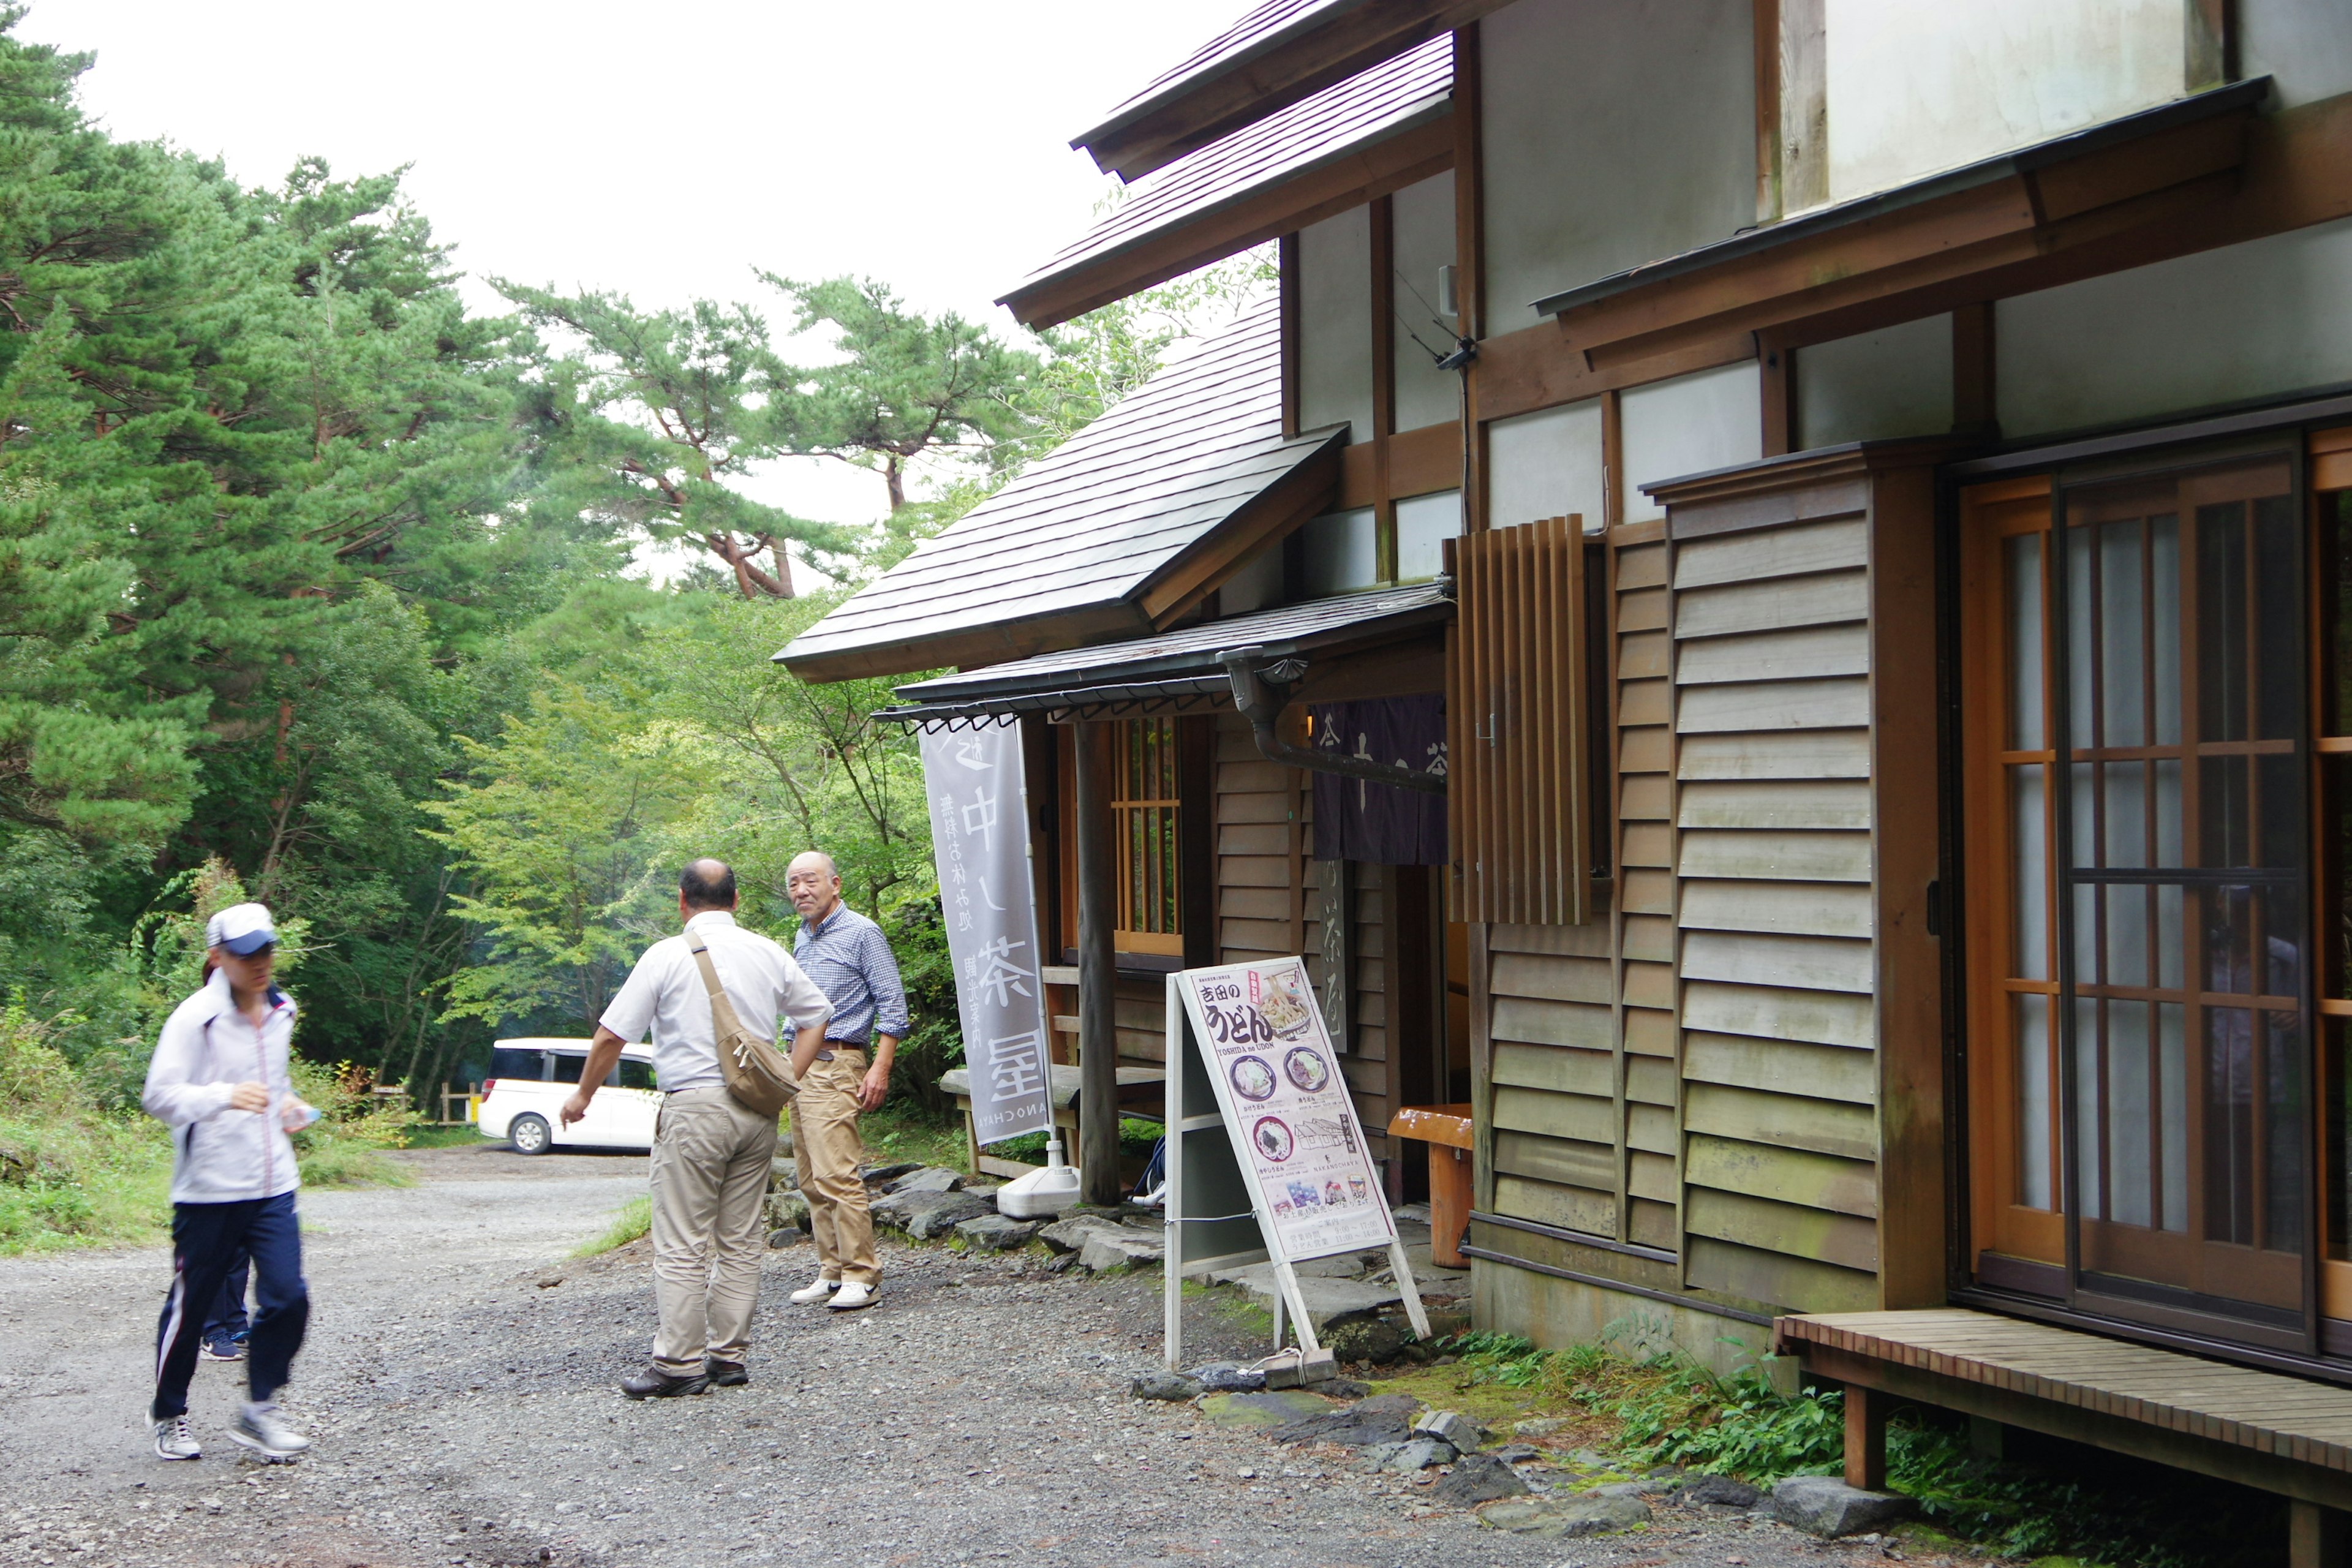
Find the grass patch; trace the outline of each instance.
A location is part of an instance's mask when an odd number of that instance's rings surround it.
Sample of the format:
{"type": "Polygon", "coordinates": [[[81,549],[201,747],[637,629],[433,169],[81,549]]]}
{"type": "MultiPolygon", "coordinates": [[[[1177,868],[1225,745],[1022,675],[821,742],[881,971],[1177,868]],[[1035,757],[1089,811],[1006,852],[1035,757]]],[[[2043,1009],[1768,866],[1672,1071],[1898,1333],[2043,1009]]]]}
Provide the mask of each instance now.
{"type": "MultiPolygon", "coordinates": [[[[1462,1358],[1456,1366],[1415,1368],[1376,1386],[1454,1408],[1501,1430],[1529,1417],[1560,1418],[1568,1424],[1536,1441],[1553,1451],[1592,1448],[1628,1475],[1666,1462],[1767,1486],[1790,1474],[1839,1474],[1843,1458],[1843,1397],[1834,1390],[1776,1387],[1769,1358],[1720,1375],[1678,1354],[1642,1350],[1643,1333],[1612,1327],[1611,1341],[1544,1352],[1522,1338],[1485,1333],[1459,1335],[1443,1346],[1462,1358]]],[[[1898,1411],[1887,1436],[1890,1486],[1919,1500],[1925,1522],[1911,1529],[1956,1540],[1987,1555],[2142,1568],[2252,1568],[2272,1563],[2284,1522],[2282,1503],[2248,1489],[2071,1445],[2042,1444],[2009,1462],[1994,1462],[1970,1451],[1961,1419],[1940,1411],[1898,1411]]]]}
{"type": "Polygon", "coordinates": [[[425,1124],[413,1127],[407,1131],[403,1147],[412,1150],[477,1146],[489,1142],[474,1125],[448,1126],[425,1124]]]}
{"type": "Polygon", "coordinates": [[[604,1232],[575,1247],[570,1256],[574,1258],[593,1258],[628,1245],[649,1234],[652,1214],[650,1194],[630,1200],[619,1210],[604,1232]]]}
{"type": "MultiPolygon", "coordinates": [[[[1163,1132],[1160,1122],[1133,1118],[1122,1118],[1119,1129],[1119,1145],[1122,1155],[1149,1155],[1163,1132]]],[[[988,1145],[989,1153],[1000,1158],[1038,1164],[1044,1163],[1047,1134],[1040,1131],[988,1145]]],[[[1077,1152],[1073,1140],[1066,1137],[1065,1160],[1074,1162],[1077,1152]]]]}
{"type": "Polygon", "coordinates": [[[872,1161],[877,1163],[912,1163],[951,1169],[971,1174],[961,1119],[951,1110],[944,1114],[930,1112],[910,1099],[893,1099],[877,1110],[860,1117],[860,1132],[872,1161]]]}

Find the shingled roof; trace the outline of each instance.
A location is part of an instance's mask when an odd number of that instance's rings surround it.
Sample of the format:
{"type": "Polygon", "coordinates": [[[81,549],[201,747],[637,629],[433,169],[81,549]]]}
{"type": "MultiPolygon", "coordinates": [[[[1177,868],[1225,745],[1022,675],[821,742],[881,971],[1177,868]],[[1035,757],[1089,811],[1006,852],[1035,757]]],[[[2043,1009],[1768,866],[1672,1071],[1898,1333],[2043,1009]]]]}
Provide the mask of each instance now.
{"type": "Polygon", "coordinates": [[[1450,168],[1454,153],[1449,115],[1453,82],[1452,41],[1442,36],[1172,163],[1129,186],[1130,197],[999,300],[1030,326],[1053,324],[1450,168]]]}
{"type": "Polygon", "coordinates": [[[1091,153],[1100,169],[1130,182],[1496,9],[1505,0],[1265,0],[1116,108],[1070,143],[1091,153]]]}
{"type": "Polygon", "coordinates": [[[776,657],[796,674],[814,680],[894,674],[952,664],[971,667],[1152,632],[1181,619],[1248,555],[1322,509],[1336,488],[1344,425],[1286,439],[1281,432],[1278,310],[1268,300],[1160,373],[1150,383],[838,607],[776,657]]]}

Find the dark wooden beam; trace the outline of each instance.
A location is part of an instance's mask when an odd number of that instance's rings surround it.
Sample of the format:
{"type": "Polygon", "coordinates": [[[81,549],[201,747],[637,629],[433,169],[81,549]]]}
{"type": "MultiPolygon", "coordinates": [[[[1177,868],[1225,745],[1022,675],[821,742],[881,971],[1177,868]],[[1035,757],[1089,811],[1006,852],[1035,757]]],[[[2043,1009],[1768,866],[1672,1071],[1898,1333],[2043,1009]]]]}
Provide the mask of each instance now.
{"type": "Polygon", "coordinates": [[[1361,0],[1328,6],[1322,25],[1270,32],[1260,45],[1240,50],[1156,95],[1129,106],[1071,141],[1072,147],[1088,152],[1101,170],[1129,182],[1486,14],[1507,0],[1361,0]]]}
{"type": "Polygon", "coordinates": [[[1987,300],[1957,306],[1953,311],[1953,432],[1995,439],[1998,436],[1994,305],[1987,300]]]}
{"type": "Polygon", "coordinates": [[[1278,289],[1281,421],[1282,433],[1286,439],[1299,432],[1301,326],[1301,281],[1298,234],[1294,230],[1277,237],[1277,286],[1278,289]]]}
{"type": "Polygon", "coordinates": [[[1303,171],[1262,190],[1148,232],[1134,242],[1027,282],[999,300],[1024,326],[1049,327],[1442,173],[1452,165],[1454,138],[1449,112],[1303,171]]]}
{"type": "MultiPolygon", "coordinates": [[[[1458,28],[1454,36],[1454,162],[1456,228],[1455,269],[1458,335],[1483,341],[1487,315],[1484,236],[1483,81],[1480,27],[1474,22],[1458,28]]],[[[1491,417],[1485,396],[1486,366],[1475,361],[1465,370],[1464,426],[1466,453],[1461,474],[1465,527],[1473,532],[1487,525],[1485,421],[1491,417]]]]}
{"type": "Polygon", "coordinates": [[[1080,1143],[1081,1196],[1088,1205],[1115,1205],[1123,1196],[1118,1163],[1118,1053],[1116,1015],[1118,980],[1115,944],[1117,866],[1110,810],[1111,724],[1096,721],[1075,725],[1079,981],[1080,1143]]]}
{"type": "Polygon", "coordinates": [[[1764,348],[1759,351],[1762,428],[1762,457],[1781,457],[1798,448],[1801,438],[1797,405],[1796,352],[1795,348],[1764,348]]]}

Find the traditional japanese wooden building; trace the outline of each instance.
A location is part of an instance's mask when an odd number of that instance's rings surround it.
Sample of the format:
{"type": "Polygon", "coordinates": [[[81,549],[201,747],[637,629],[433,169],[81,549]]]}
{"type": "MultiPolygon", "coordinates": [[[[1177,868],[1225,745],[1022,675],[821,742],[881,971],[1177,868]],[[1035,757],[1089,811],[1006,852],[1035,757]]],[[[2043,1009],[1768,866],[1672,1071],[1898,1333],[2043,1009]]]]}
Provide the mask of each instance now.
{"type": "MultiPolygon", "coordinates": [[[[1279,300],[1203,345],[780,655],[808,679],[956,668],[901,692],[919,718],[1019,712],[1030,729],[1041,912],[1087,981],[1058,1006],[1084,1049],[1157,1060],[1160,973],[1251,953],[1309,953],[1368,1129],[1411,1103],[1473,1106],[1477,1322],[1557,1343],[1642,1317],[1701,1357],[1770,1335],[1853,1390],[1853,1468],[1869,1479],[1880,1390],[2230,1475],[2294,1498],[2297,1563],[2340,1561],[2338,1510],[2352,1506],[2352,1171],[2347,1172],[2352,615],[2352,14],[2334,0],[1270,0],[1076,139],[1132,197],[1005,297],[1022,321],[1045,326],[1256,244],[1279,245],[1279,300]],[[1444,831],[1399,778],[1444,770],[1444,831]]],[[[1419,1154],[1381,1148],[1402,1194],[1419,1154]]]]}

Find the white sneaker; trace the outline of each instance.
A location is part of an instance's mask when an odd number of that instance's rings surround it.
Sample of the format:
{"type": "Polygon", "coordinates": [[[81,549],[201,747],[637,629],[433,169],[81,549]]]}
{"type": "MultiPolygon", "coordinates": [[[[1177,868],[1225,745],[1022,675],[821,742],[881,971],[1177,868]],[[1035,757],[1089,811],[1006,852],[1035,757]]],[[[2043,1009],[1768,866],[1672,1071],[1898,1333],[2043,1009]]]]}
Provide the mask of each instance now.
{"type": "Polygon", "coordinates": [[[235,1441],[272,1459],[289,1458],[307,1450],[312,1445],[308,1437],[293,1431],[278,1420],[275,1411],[247,1405],[229,1427],[229,1434],[235,1441]]]}
{"type": "Polygon", "coordinates": [[[860,1282],[845,1282],[839,1286],[827,1304],[833,1310],[854,1310],[870,1306],[876,1299],[876,1292],[873,1287],[860,1282]]]}
{"type": "Polygon", "coordinates": [[[824,1301],[841,1288],[841,1281],[820,1277],[806,1287],[791,1294],[788,1299],[792,1304],[808,1305],[824,1301]]]}
{"type": "Polygon", "coordinates": [[[169,1461],[196,1460],[202,1458],[201,1446],[193,1436],[186,1415],[154,1422],[155,1451],[159,1459],[169,1461]]]}

